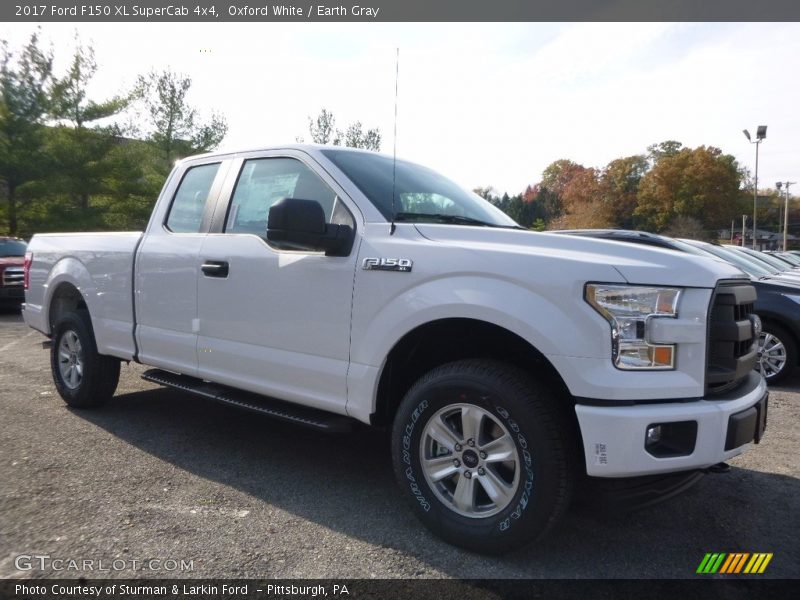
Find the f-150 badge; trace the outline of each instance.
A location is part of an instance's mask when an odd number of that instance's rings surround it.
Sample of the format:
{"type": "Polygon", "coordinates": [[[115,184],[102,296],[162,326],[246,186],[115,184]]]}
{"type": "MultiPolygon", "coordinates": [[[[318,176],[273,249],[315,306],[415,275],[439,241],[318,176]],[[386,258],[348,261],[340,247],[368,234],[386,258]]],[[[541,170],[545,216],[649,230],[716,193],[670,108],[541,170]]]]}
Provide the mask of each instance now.
{"type": "Polygon", "coordinates": [[[365,258],[362,263],[363,269],[368,270],[394,271],[401,272],[411,272],[413,265],[413,261],[409,259],[385,258],[365,258]]]}

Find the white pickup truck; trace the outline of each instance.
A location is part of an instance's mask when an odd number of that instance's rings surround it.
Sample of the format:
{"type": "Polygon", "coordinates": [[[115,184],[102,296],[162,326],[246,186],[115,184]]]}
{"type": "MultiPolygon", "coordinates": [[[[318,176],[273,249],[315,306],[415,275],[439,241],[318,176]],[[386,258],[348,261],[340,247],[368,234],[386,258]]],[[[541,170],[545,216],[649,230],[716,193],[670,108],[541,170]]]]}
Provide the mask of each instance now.
{"type": "Polygon", "coordinates": [[[575,489],[599,478],[632,482],[629,494],[666,494],[679,490],[705,469],[733,457],[760,439],[766,425],[767,388],[754,368],[760,323],[752,311],[756,291],[740,271],[714,259],[610,241],[526,231],[490,204],[427,168],[378,154],[341,148],[300,145],[187,158],[177,165],[164,186],[145,233],[35,235],[27,251],[24,273],[26,323],[50,337],[52,374],[59,394],[74,408],[100,405],[115,393],[121,360],[149,365],[145,379],[306,426],[337,432],[359,423],[390,429],[394,467],[399,484],[423,523],[450,542],[486,554],[507,551],[540,538],[563,514],[575,489]]]}

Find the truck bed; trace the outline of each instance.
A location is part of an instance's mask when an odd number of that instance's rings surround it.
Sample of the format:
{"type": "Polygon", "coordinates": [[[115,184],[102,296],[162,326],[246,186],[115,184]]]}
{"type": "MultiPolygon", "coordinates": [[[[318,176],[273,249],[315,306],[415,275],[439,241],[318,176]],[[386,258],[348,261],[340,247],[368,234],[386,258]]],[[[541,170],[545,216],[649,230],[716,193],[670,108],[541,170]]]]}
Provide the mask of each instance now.
{"type": "Polygon", "coordinates": [[[33,261],[23,314],[26,322],[43,333],[50,334],[51,325],[48,310],[51,299],[61,283],[66,281],[79,282],[78,288],[90,312],[99,352],[127,359],[132,358],[134,353],[133,322],[133,271],[134,253],[142,232],[101,233],[36,234],[31,241],[27,250],[33,254],[33,261]]]}

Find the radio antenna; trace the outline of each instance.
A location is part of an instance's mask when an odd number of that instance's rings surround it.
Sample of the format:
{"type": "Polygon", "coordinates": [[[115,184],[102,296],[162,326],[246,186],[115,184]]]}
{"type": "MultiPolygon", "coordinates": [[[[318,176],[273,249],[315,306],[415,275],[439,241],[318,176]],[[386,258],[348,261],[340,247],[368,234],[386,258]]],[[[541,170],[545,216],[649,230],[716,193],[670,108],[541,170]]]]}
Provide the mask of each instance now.
{"type": "Polygon", "coordinates": [[[395,209],[396,172],[396,160],[397,138],[397,122],[398,100],[399,59],[399,46],[396,50],[396,66],[395,89],[394,118],[394,130],[393,151],[392,186],[391,209],[391,216],[390,235],[394,234],[396,228],[395,223],[396,214],[395,209]]]}

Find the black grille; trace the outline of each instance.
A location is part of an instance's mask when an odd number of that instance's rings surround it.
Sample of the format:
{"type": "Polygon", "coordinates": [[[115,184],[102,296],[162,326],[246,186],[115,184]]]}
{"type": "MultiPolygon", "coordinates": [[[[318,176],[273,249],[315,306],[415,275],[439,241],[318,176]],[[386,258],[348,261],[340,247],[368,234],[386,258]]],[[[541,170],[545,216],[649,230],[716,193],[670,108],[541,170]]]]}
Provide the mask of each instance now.
{"type": "Polygon", "coordinates": [[[3,285],[9,287],[23,285],[23,267],[11,267],[7,267],[3,272],[3,285]]]}
{"type": "Polygon", "coordinates": [[[754,338],[754,326],[751,317],[756,296],[755,288],[751,285],[739,283],[722,283],[715,289],[709,315],[706,385],[708,393],[722,392],[733,387],[745,377],[755,367],[757,358],[757,345],[754,338]]]}

